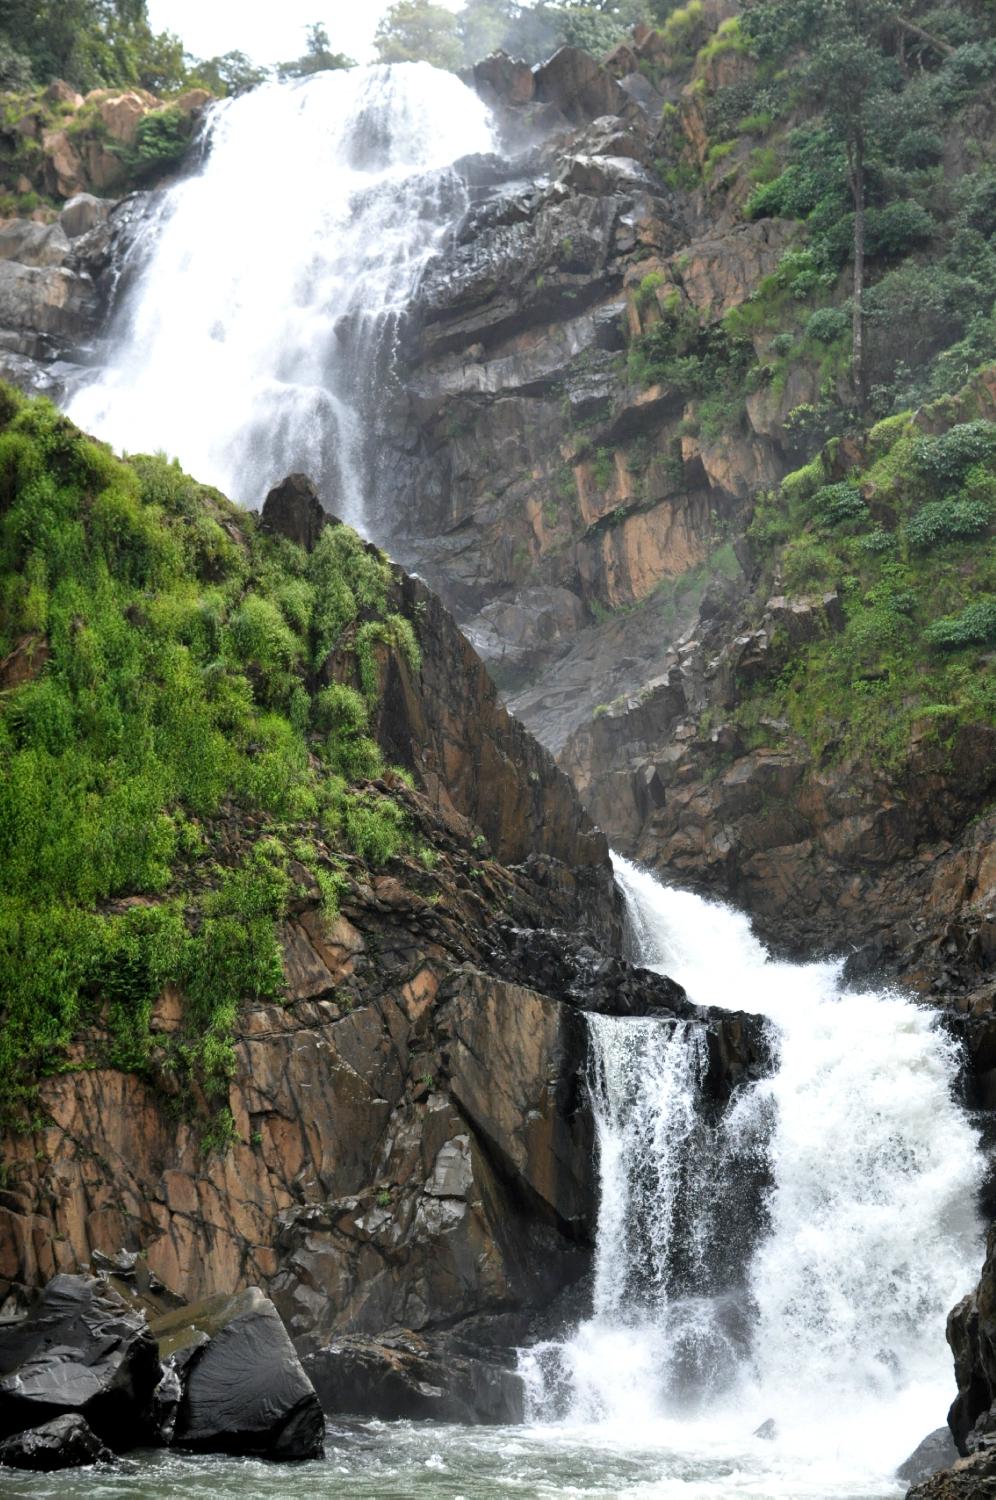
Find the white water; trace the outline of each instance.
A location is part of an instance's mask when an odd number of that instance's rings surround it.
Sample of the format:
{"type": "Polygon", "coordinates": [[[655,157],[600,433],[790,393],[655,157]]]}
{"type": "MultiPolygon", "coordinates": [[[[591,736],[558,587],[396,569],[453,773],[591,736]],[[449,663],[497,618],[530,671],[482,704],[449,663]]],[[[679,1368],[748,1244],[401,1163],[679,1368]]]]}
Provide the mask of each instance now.
{"type": "Polygon", "coordinates": [[[246,505],[257,506],[273,483],[292,470],[306,471],[318,484],[327,507],[362,528],[371,461],[367,420],[376,406],[385,353],[426,263],[437,252],[466,198],[451,162],[493,146],[488,113],[480,99],[453,76],[420,63],[320,73],[302,81],[265,86],[215,107],[209,125],[209,150],[201,172],[173,186],[143,230],[135,252],[143,263],[114,331],[112,362],[72,398],[68,414],[84,428],[131,452],[164,450],[196,476],[246,505]]]}
{"type": "Polygon", "coordinates": [[[534,1421],[601,1430],[608,1445],[657,1446],[669,1453],[669,1481],[626,1493],[704,1497],[731,1494],[774,1497],[895,1494],[892,1472],[926,1433],[942,1423],[955,1390],[944,1330],[947,1311],[976,1280],[982,1252],[973,1203],[982,1165],[976,1135],[952,1096],[958,1052],[929,1011],[898,994],[842,991],[839,963],[796,965],[771,961],[740,913],[662,885],[624,860],[615,859],[637,961],[676,978],[696,1002],[768,1016],[779,1059],[774,1075],[740,1092],[721,1120],[708,1121],[697,1101],[705,1054],[696,1024],[592,1018],[601,1183],[593,1315],[567,1343],[542,1346],[522,1356],[534,1421]],[[778,1426],[774,1442],[752,1435],[770,1417],[778,1426]],[[751,1173],[766,1157],[770,1176],[766,1188],[751,1173]],[[694,1478],[680,1475],[681,1455],[695,1465],[694,1478]]]}

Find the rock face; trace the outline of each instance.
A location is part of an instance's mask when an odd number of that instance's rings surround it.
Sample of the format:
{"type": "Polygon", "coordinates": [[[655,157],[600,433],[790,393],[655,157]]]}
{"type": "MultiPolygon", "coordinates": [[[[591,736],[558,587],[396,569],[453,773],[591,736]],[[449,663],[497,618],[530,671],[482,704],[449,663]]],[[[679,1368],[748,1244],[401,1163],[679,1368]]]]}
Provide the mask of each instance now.
{"type": "Polygon", "coordinates": [[[320,1458],[324,1450],[324,1418],[315,1390],[303,1369],[274,1305],[257,1288],[251,1287],[234,1297],[219,1296],[165,1315],[152,1323],[151,1330],[163,1355],[182,1362],[182,1392],[171,1439],[178,1446],[204,1452],[219,1452],[282,1459],[320,1458]]]}
{"type": "Polygon", "coordinates": [[[79,1414],[67,1414],[10,1437],[0,1443],[0,1466],[36,1471],[54,1471],[113,1461],[114,1455],[100,1440],[79,1414]]]}
{"type": "Polygon", "coordinates": [[[950,1312],[946,1335],[953,1354],[958,1393],[948,1415],[949,1425],[960,1453],[965,1454],[979,1447],[989,1447],[988,1439],[996,1432],[996,1308],[996,1226],[989,1233],[986,1258],[977,1287],[950,1312]]]}
{"type": "MultiPolygon", "coordinates": [[[[72,1413],[81,1417],[99,1441],[118,1451],[135,1446],[144,1433],[151,1436],[147,1417],[161,1373],[156,1345],[141,1314],[130,1310],[116,1293],[92,1278],[57,1276],[50,1281],[28,1319],[0,1331],[0,1433],[7,1435],[72,1413]]],[[[74,1445],[87,1441],[77,1430],[74,1445]]]]}
{"type": "MultiPolygon", "coordinates": [[[[318,1427],[295,1365],[287,1367],[290,1393],[282,1405],[250,1383],[223,1412],[217,1382],[259,1360],[224,1353],[250,1343],[281,1369],[290,1357],[280,1318],[299,1354],[325,1352],[344,1338],[405,1340],[402,1377],[449,1393],[439,1409],[455,1410],[456,1375],[443,1381],[419,1365],[506,1349],[590,1269],[597,1196],[585,1007],[679,1020],[691,1009],[679,988],[618,959],[622,927],[605,840],[587,818],[567,777],[506,711],[478,659],[437,600],[398,570],[388,585],[388,608],[402,613],[419,636],[420,660],[387,637],[374,642],[366,672],[376,678],[371,723],[387,761],[406,769],[411,785],[391,770],[382,781],[411,828],[410,848],[378,871],[319,837],[316,856],[340,871],[337,912],[330,916],[316,875],[289,855],[292,893],[281,933],[285,984],[281,1004],[241,998],[227,1101],[231,1142],[206,1155],[202,1099],[177,1096],[176,1072],[154,1060],[139,1074],[107,1064],[106,1009],[94,994],[89,1027],[69,1061],[88,1061],[39,1082],[38,1126],[4,1141],[5,1184],[0,1201],[0,1292],[16,1307],[55,1273],[103,1265],[128,1298],[154,1308],[161,1351],[174,1363],[156,1393],[156,1423],[179,1443],[244,1452],[306,1450],[318,1427]],[[193,1300],[253,1292],[247,1310],[226,1308],[224,1328],[200,1348],[201,1312],[171,1311],[162,1286],[193,1300]],[[185,1330],[183,1348],[166,1342],[173,1329],[185,1330]]],[[[711,1036],[711,1089],[723,1097],[771,1064],[764,1038],[752,1018],[698,1014],[711,1036]]],[[[260,831],[250,816],[233,804],[205,824],[205,836],[226,867],[239,867],[260,831]]],[[[150,1022],[157,1060],[182,1036],[182,998],[168,986],[154,1000],[150,1022]]],[[[465,1368],[480,1415],[509,1410],[514,1385],[474,1364],[465,1368]]],[[[319,526],[308,487],[295,480],[269,508],[272,524],[319,526]]],[[[334,649],[314,678],[365,687],[355,650],[334,649]]],[[[12,676],[31,672],[43,657],[25,641],[3,666],[12,676]]],[[[224,523],[233,546],[244,540],[234,513],[224,523]]]]}

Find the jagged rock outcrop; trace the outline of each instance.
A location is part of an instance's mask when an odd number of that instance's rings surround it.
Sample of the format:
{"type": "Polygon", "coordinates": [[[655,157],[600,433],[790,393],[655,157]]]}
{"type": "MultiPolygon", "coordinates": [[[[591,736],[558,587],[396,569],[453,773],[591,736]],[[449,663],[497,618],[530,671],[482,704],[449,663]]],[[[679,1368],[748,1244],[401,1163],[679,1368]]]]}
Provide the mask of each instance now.
{"type": "MultiPolygon", "coordinates": [[[[153,1394],[161,1376],[158,1352],[142,1313],[131,1310],[114,1291],[93,1278],[61,1275],[50,1280],[28,1318],[0,1330],[0,1435],[7,1436],[71,1414],[81,1417],[98,1441],[119,1452],[153,1436],[150,1420],[153,1394]]],[[[87,1435],[76,1429],[72,1439],[74,1448],[88,1445],[87,1435]]]]}

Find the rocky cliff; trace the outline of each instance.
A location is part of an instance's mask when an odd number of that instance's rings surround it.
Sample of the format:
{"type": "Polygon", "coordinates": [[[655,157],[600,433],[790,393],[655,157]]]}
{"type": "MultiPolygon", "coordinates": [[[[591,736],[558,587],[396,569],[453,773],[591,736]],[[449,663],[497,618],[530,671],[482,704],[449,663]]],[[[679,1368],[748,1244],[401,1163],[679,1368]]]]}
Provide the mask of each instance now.
{"type": "MultiPolygon", "coordinates": [[[[52,818],[24,822],[24,801],[4,801],[4,967],[13,984],[5,1022],[4,1163],[0,1207],[0,1289],[13,1305],[56,1273],[140,1258],[144,1273],[188,1299],[259,1285],[272,1297],[299,1349],[319,1351],[331,1337],[462,1330],[474,1344],[510,1343],[588,1270],[597,1202],[584,1009],[697,1020],[712,1036],[709,1088],[719,1100],[770,1065],[762,1025],[752,1017],[697,1011],[676,986],[616,958],[620,921],[605,844],[551,758],[507,713],[480,662],[436,598],[323,513],[300,475],[272,493],[258,523],[159,460],[119,464],[46,407],[7,396],[1,445],[5,560],[45,585],[32,606],[7,573],[4,748],[12,783],[31,804],[30,777],[44,766],[52,818]],[[90,782],[87,841],[64,869],[59,848],[78,779],[90,782]],[[135,861],[80,875],[106,831],[119,847],[138,839],[135,861]],[[25,531],[25,516],[62,479],[47,535],[25,531]],[[118,715],[131,727],[99,769],[86,760],[118,715]],[[135,650],[149,648],[143,688],[120,655],[123,628],[135,650]],[[129,739],[144,740],[140,788],[126,771],[129,739]],[[39,907],[38,868],[50,868],[57,886],[39,907]],[[71,741],[53,729],[62,714],[78,725],[71,741]],[[158,867],[143,863],[152,828],[158,867]]],[[[402,1356],[377,1347],[378,1380],[402,1356]]]]}

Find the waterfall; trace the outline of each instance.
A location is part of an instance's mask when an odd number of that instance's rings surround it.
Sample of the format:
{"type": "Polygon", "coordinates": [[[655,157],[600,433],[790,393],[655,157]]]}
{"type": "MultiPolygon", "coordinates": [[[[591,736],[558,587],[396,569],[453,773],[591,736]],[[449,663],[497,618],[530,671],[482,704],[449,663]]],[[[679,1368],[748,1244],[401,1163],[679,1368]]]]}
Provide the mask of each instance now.
{"type": "Polygon", "coordinates": [[[521,1355],[534,1421],[616,1425],[635,1438],[682,1434],[681,1448],[707,1449],[719,1430],[744,1462],[792,1469],[790,1488],[746,1489],[749,1494],[826,1494],[835,1473],[843,1494],[889,1493],[886,1475],[944,1415],[954,1390],[944,1333],[947,1310],[976,1280],[981,1239],[974,1209],[982,1162],[976,1133],[953,1097],[959,1050],[928,1009],[895,992],[852,992],[842,987],[839,963],[788,964],[772,961],[740,913],[668,887],[618,857],[615,873],[626,903],[634,959],[680,981],[695,1002],[761,1013],[770,1019],[777,1066],[771,1076],[738,1092],[718,1121],[708,1118],[698,1086],[702,1073],[702,1027],[696,1023],[590,1017],[592,1095],[598,1134],[601,1188],[592,1315],[566,1341],[543,1344],[521,1355]],[[818,1460],[820,1476],[810,1491],[797,1466],[818,1460]],[[772,1418],[776,1439],[765,1443],[752,1431],[772,1418]]]}
{"type": "Polygon", "coordinates": [[[491,125],[484,103],[452,75],[420,63],[320,73],[298,82],[269,84],[212,108],[202,169],[155,199],[131,253],[137,268],[112,325],[110,362],[70,400],[69,415],[83,427],[129,452],[165,450],[193,474],[248,506],[258,506],[270,486],[291,470],[312,476],[328,506],[360,529],[376,451],[375,419],[395,332],[423,270],[466,205],[466,190],[451,165],[458,157],[492,148],[491,125]]]}

